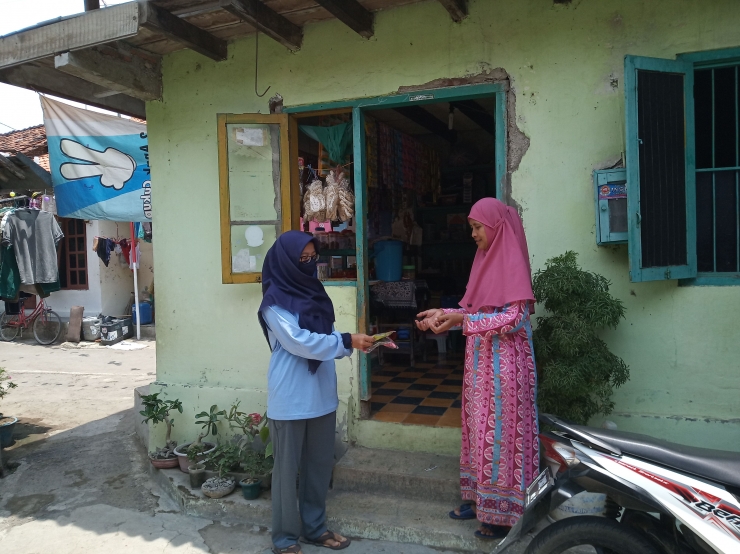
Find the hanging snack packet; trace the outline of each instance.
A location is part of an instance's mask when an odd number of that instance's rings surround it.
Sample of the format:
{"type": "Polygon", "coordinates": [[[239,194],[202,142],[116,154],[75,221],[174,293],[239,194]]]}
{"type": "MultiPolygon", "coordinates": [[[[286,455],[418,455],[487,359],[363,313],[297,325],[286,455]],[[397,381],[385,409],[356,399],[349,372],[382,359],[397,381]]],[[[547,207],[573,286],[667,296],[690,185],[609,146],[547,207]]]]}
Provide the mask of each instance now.
{"type": "Polygon", "coordinates": [[[398,345],[392,340],[392,336],[396,334],[396,331],[391,331],[389,332],[373,335],[374,342],[372,346],[365,350],[362,351],[367,354],[379,347],[382,346],[393,349],[399,349],[398,345]]]}

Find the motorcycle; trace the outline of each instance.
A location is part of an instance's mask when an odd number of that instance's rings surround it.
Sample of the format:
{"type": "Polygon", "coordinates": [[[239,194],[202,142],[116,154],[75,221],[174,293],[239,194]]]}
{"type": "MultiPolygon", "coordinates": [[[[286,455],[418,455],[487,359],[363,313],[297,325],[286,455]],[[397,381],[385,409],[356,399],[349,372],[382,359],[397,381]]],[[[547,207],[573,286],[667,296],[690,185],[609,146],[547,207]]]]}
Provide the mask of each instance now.
{"type": "Polygon", "coordinates": [[[740,554],[740,453],[690,447],[638,434],[571,424],[551,415],[540,415],[540,423],[551,430],[540,434],[541,451],[547,467],[526,490],[524,515],[491,553],[500,554],[518,542],[553,510],[582,491],[607,494],[605,516],[574,516],[553,523],[537,534],[527,548],[524,554],[559,554],[575,547],[590,545],[600,554],[740,554]]]}

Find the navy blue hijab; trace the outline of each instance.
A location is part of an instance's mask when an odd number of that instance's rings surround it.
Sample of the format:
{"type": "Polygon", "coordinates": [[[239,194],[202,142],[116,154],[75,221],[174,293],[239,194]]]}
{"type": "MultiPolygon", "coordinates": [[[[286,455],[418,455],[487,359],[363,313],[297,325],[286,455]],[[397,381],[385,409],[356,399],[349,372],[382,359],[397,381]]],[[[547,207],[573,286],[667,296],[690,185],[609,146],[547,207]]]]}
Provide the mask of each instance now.
{"type": "MultiPolygon", "coordinates": [[[[298,314],[300,328],[322,334],[331,334],[335,317],[333,305],[321,282],[316,276],[316,261],[302,264],[299,260],[304,248],[312,240],[318,253],[318,249],[315,239],[309,234],[299,231],[287,231],[281,235],[266,254],[262,272],[262,285],[263,299],[258,312],[258,318],[269,345],[267,325],[262,315],[262,310],[274,305],[278,306],[294,314],[298,314]]],[[[308,360],[309,370],[312,374],[316,372],[322,360],[308,360]]]]}

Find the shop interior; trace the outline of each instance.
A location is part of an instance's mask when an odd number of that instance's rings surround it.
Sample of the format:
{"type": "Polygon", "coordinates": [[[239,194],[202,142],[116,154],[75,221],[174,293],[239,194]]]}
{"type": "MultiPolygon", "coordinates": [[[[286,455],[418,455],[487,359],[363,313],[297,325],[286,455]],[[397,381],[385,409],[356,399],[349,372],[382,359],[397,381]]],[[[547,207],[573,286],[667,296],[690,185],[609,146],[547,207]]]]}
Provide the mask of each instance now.
{"type": "MultiPolygon", "coordinates": [[[[369,325],[371,333],[394,331],[397,349],[379,348],[372,352],[367,364],[371,372],[370,418],[383,421],[426,425],[460,427],[464,342],[460,328],[441,335],[419,332],[413,323],[417,312],[434,307],[456,308],[465,290],[476,247],[471,238],[467,218],[471,205],[480,198],[495,195],[495,98],[476,99],[367,111],[365,117],[365,147],[367,225],[364,239],[368,247],[369,325]]],[[[355,190],[351,135],[351,112],[300,118],[299,147],[302,201],[301,208],[303,229],[316,235],[320,246],[319,277],[327,281],[354,281],[357,276],[354,214],[341,208],[341,201],[354,203],[355,190]],[[329,195],[330,187],[338,191],[329,195]],[[323,187],[323,196],[316,193],[323,187]]]]}

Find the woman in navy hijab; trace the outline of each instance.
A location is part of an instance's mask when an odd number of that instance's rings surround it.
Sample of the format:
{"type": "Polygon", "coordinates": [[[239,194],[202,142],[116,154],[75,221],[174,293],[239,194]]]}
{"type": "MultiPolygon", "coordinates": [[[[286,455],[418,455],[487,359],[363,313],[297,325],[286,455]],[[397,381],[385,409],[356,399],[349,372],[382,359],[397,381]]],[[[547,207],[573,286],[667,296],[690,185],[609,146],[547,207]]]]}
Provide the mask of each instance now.
{"type": "Polygon", "coordinates": [[[336,419],[338,403],[335,359],[351,355],[354,348],[366,349],[373,343],[372,337],[362,334],[340,333],[334,330],[335,315],[332,303],[316,273],[317,252],[315,240],[308,234],[298,231],[288,231],[280,236],[267,253],[263,267],[263,297],[258,316],[272,353],[268,373],[268,421],[274,452],[274,464],[272,484],[272,531],[273,551],[277,554],[302,552],[298,540],[301,535],[306,542],[338,550],[348,547],[350,540],[327,529],[325,503],[333,468],[336,419]],[[297,504],[295,483],[300,472],[300,485],[297,504]]]}

